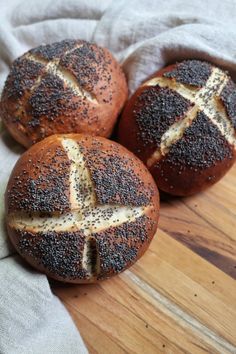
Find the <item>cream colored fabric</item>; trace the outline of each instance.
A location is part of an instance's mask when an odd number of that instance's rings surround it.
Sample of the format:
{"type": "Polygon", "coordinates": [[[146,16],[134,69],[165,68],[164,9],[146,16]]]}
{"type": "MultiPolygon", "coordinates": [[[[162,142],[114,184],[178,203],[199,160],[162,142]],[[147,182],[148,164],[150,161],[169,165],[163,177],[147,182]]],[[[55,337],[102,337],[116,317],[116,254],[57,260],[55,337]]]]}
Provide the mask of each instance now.
{"type": "MultiPolygon", "coordinates": [[[[236,54],[235,50],[236,36],[236,2],[232,0],[197,0],[193,1],[183,0],[57,0],[0,0],[0,92],[8,73],[11,62],[30,48],[45,43],[49,43],[67,38],[92,40],[109,48],[123,65],[131,93],[149,75],[166,64],[187,58],[198,58],[210,60],[228,70],[236,80],[236,54]]],[[[70,354],[85,353],[86,350],[72,321],[62,305],[51,292],[45,276],[34,272],[12,254],[12,250],[8,243],[5,229],[2,221],[0,232],[0,354],[7,354],[45,354],[70,354]]],[[[0,141],[0,216],[3,221],[4,210],[3,195],[10,172],[15,162],[24,150],[12,140],[6,132],[2,129],[0,141]]]]}

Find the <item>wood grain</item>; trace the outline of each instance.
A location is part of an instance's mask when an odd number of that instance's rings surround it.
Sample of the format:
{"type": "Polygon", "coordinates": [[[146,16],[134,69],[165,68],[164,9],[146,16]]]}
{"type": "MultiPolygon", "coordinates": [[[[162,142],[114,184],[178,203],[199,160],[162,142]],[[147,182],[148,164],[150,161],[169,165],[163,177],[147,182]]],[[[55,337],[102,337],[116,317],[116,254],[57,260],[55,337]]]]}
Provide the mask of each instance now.
{"type": "Polygon", "coordinates": [[[147,252],[134,266],[122,274],[99,284],[74,286],[53,284],[53,290],[64,303],[71,314],[87,345],[90,353],[108,354],[125,353],[212,353],[236,353],[236,281],[236,237],[235,232],[236,196],[236,166],[222,181],[207,191],[190,198],[163,198],[161,205],[160,227],[147,252]]]}
{"type": "Polygon", "coordinates": [[[236,280],[236,197],[236,182],[236,164],[227,175],[217,184],[203,193],[187,198],[172,198],[164,196],[161,206],[161,215],[159,227],[170,235],[190,248],[198,254],[231,276],[236,280]]]}

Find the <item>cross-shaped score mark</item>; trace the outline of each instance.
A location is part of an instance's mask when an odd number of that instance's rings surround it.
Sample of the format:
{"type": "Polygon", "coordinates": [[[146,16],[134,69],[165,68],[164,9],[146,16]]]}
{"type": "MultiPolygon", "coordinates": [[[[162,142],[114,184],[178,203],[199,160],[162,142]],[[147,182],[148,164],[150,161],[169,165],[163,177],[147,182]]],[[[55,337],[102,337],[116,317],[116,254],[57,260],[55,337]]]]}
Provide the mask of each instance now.
{"type": "Polygon", "coordinates": [[[225,110],[222,104],[220,104],[219,99],[220,94],[227,83],[229,78],[223,71],[217,68],[213,68],[212,72],[205,86],[199,90],[189,85],[186,85],[179,83],[175,80],[164,77],[160,77],[154,78],[144,83],[142,87],[151,86],[155,86],[157,85],[164,88],[169,88],[175,91],[193,103],[193,107],[186,113],[184,118],[170,126],[170,128],[162,135],[160,148],[153,153],[147,160],[147,166],[149,167],[159,160],[169,152],[171,145],[181,139],[185,131],[191,124],[196,117],[198,112],[201,111],[205,113],[214,125],[216,125],[227,141],[236,148],[236,143],[235,132],[232,124],[228,118],[225,110]]]}
{"type": "Polygon", "coordinates": [[[61,215],[53,213],[48,216],[42,216],[38,213],[17,212],[13,213],[8,216],[8,224],[14,229],[36,234],[39,233],[56,232],[60,233],[67,232],[74,232],[78,231],[82,232],[85,236],[83,256],[83,264],[87,271],[92,272],[91,263],[86,259],[93,256],[91,249],[92,245],[91,240],[96,241],[93,234],[106,231],[111,227],[117,227],[127,222],[131,222],[146,214],[150,207],[133,207],[118,205],[98,205],[96,202],[96,197],[88,168],[87,167],[79,146],[73,139],[61,138],[61,143],[71,163],[70,172],[70,197],[71,211],[61,215]]]}
{"type": "MultiPolygon", "coordinates": [[[[25,102],[29,101],[45,78],[46,74],[50,74],[58,78],[65,84],[66,88],[70,89],[76,97],[82,98],[86,98],[90,102],[95,105],[99,104],[94,94],[86,90],[79,85],[78,81],[74,75],[68,70],[64,68],[60,65],[60,59],[47,60],[35,54],[26,53],[23,57],[31,62],[36,63],[43,65],[43,71],[37,78],[34,83],[30,88],[26,87],[25,91],[22,97],[21,96],[20,104],[18,104],[14,115],[21,117],[27,117],[27,113],[25,109],[25,102]]],[[[72,49],[65,51],[63,55],[65,56],[72,53],[77,49],[83,47],[83,44],[78,44],[72,49]]],[[[18,120],[17,125],[21,132],[26,133],[26,129],[24,125],[18,120]]],[[[47,95],[46,88],[44,94],[47,95]]]]}
{"type": "MultiPolygon", "coordinates": [[[[42,64],[44,67],[43,73],[37,78],[34,84],[30,90],[32,94],[40,84],[44,76],[48,73],[58,77],[66,84],[66,86],[72,90],[74,94],[80,97],[85,97],[94,104],[98,104],[96,97],[90,92],[86,90],[79,85],[78,81],[72,73],[68,70],[64,68],[60,65],[60,59],[54,59],[49,61],[38,56],[34,54],[26,54],[25,58],[36,63],[42,64]]],[[[74,46],[76,47],[67,51],[62,55],[64,56],[72,53],[77,49],[81,48],[84,45],[82,44],[74,46]]]]}

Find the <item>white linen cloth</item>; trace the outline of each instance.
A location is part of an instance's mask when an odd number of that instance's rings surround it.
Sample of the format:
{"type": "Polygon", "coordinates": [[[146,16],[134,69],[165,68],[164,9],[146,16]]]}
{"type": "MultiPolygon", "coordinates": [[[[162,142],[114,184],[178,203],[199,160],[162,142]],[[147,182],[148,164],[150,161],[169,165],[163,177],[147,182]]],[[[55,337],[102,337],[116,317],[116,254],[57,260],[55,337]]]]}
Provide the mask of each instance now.
{"type": "MultiPolygon", "coordinates": [[[[197,58],[209,60],[228,70],[236,80],[236,0],[194,0],[116,0],[112,1],[92,0],[0,0],[0,92],[2,89],[12,61],[32,47],[45,43],[49,43],[67,38],[82,39],[95,42],[110,49],[123,66],[128,80],[130,92],[133,92],[144,79],[158,69],[169,63],[188,58],[197,58]]],[[[76,328],[64,307],[52,293],[46,277],[29,268],[14,252],[8,242],[4,222],[4,191],[13,165],[24,149],[12,140],[5,130],[1,127],[0,150],[0,215],[1,219],[0,234],[0,354],[7,354],[45,354],[67,354],[88,353],[76,328]]]]}

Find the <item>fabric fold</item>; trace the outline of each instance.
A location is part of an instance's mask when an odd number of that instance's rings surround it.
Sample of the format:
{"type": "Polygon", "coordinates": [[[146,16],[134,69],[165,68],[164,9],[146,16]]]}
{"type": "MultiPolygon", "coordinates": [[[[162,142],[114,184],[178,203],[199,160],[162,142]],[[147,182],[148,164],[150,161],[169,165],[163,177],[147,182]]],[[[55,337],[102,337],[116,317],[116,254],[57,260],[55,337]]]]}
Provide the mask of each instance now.
{"type": "MultiPolygon", "coordinates": [[[[79,0],[56,1],[46,0],[8,0],[0,4],[0,93],[2,89],[12,61],[31,48],[43,44],[62,40],[67,38],[93,41],[108,48],[123,65],[128,81],[131,94],[143,80],[165,65],[188,58],[208,60],[229,71],[235,81],[236,79],[236,27],[235,23],[236,5],[235,0],[197,0],[193,2],[186,0],[128,0],[79,0]]],[[[15,162],[24,151],[10,136],[2,127],[0,133],[0,280],[0,354],[45,354],[68,354],[87,353],[85,346],[69,314],[61,303],[52,293],[46,276],[35,272],[16,256],[8,240],[4,222],[4,194],[8,179],[15,162]]]]}

